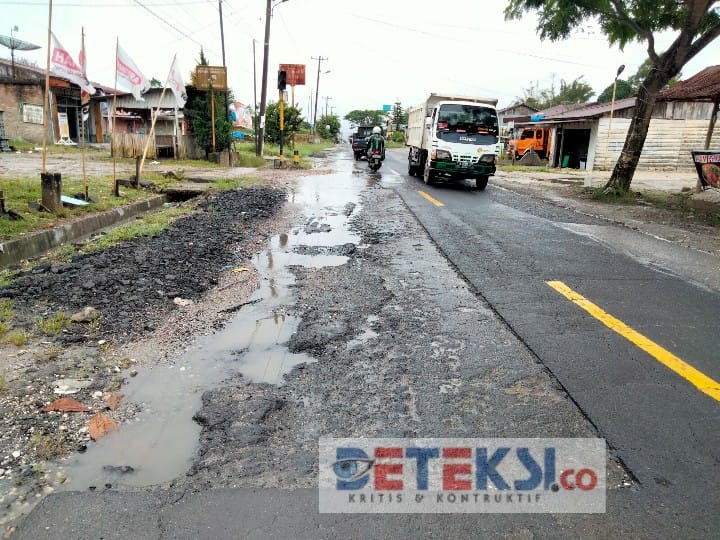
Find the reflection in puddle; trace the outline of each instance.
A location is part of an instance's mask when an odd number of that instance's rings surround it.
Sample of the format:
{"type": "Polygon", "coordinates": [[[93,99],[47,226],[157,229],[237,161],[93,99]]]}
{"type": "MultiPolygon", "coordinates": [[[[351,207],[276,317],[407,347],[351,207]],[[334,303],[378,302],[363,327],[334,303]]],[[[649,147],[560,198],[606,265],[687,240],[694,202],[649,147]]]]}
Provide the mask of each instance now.
{"type": "MultiPolygon", "coordinates": [[[[148,486],[169,481],[187,471],[196,450],[200,427],[191,418],[201,408],[201,394],[239,372],[249,381],[282,385],[284,376],[296,365],[315,361],[310,355],[290,353],[286,344],[299,325],[300,319],[286,314],[287,306],[293,305],[292,286],[296,282],[290,267],[318,268],[345,264],[348,258],[333,247],[359,243],[359,237],[349,230],[349,217],[357,207],[363,186],[351,177],[349,169],[338,174],[307,177],[299,180],[290,197],[304,215],[303,225],[273,237],[265,250],[251,258],[261,277],[261,285],[248,302],[222,330],[199,339],[173,365],[138,368],[138,375],[122,388],[124,403],[137,405],[141,411],[122,425],[121,429],[90,445],[86,453],[72,457],[61,469],[68,479],[61,489],[83,490],[95,485],[96,489],[148,486]]],[[[370,339],[370,335],[358,339],[370,339]]]]}

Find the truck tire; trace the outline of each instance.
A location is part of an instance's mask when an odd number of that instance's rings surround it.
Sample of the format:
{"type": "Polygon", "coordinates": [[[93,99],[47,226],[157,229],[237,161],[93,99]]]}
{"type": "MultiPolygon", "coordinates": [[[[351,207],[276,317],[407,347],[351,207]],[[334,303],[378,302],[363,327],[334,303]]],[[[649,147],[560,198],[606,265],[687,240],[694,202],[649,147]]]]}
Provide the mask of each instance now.
{"type": "Polygon", "coordinates": [[[426,185],[430,185],[434,184],[435,173],[430,168],[427,163],[426,163],[423,174],[423,180],[426,185]]]}
{"type": "Polygon", "coordinates": [[[484,191],[487,186],[489,178],[489,176],[484,175],[482,176],[477,176],[475,180],[476,184],[476,189],[479,191],[484,191]]]}
{"type": "Polygon", "coordinates": [[[418,171],[418,167],[409,163],[408,166],[408,175],[413,176],[419,176],[418,171]]]}

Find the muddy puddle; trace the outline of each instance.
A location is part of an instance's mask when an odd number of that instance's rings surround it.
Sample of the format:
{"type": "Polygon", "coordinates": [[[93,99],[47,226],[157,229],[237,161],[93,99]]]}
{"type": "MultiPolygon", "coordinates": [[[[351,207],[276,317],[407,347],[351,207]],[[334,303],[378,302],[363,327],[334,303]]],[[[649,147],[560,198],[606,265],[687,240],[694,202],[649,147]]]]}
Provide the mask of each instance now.
{"type": "Polygon", "coordinates": [[[191,419],[201,405],[201,395],[239,372],[249,381],[281,385],[285,374],[298,364],[315,361],[309,355],[291,353],[286,347],[301,320],[286,313],[294,301],[292,286],[296,282],[291,267],[317,268],[344,264],[343,246],[359,243],[359,237],[350,230],[349,219],[360,206],[360,192],[369,184],[351,175],[351,164],[340,161],[336,166],[341,170],[335,174],[300,178],[289,195],[289,200],[303,216],[295,227],[270,239],[265,249],[250,260],[261,275],[261,285],[248,302],[222,330],[201,338],[170,366],[137,367],[138,374],[123,387],[124,402],[138,408],[139,412],[119,430],[90,445],[84,454],[77,454],[61,465],[56,471],[67,477],[62,490],[135,488],[164,483],[180,476],[187,470],[196,451],[200,427],[191,419]]]}

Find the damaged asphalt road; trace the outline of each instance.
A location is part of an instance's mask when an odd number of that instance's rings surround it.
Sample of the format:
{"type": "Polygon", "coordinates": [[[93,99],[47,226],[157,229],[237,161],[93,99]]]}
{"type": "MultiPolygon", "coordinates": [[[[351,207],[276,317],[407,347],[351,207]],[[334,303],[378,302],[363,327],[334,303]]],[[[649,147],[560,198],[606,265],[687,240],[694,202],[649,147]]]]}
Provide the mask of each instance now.
{"type": "MultiPolygon", "coordinates": [[[[447,260],[394,189],[392,174],[369,175],[363,163],[355,164],[345,150],[327,157],[334,174],[300,178],[288,195],[289,218],[271,233],[265,250],[237,263],[253,264],[259,273],[259,288],[232,320],[201,346],[213,361],[234,366],[232,373],[200,391],[201,401],[193,416],[199,434],[185,473],[147,489],[69,492],[49,496],[21,524],[13,537],[133,538],[346,537],[404,535],[423,537],[440,535],[575,538],[631,535],[652,538],[675,527],[672,512],[647,507],[630,475],[610,449],[607,465],[608,513],[593,515],[318,515],[317,510],[317,455],[319,437],[598,437],[598,432],[543,364],[447,260]],[[277,359],[281,384],[271,383],[278,378],[255,368],[265,355],[277,359]]],[[[176,356],[175,364],[203,368],[185,357],[176,356]]],[[[204,280],[222,282],[220,267],[204,280]]]]}

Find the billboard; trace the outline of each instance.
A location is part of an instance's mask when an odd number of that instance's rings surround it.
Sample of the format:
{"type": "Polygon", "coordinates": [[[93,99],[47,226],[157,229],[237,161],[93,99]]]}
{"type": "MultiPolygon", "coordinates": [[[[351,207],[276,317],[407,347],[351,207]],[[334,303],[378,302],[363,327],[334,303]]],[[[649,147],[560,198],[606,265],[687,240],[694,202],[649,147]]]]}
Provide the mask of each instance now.
{"type": "Polygon", "coordinates": [[[305,64],[279,64],[279,71],[285,71],[287,75],[286,76],[286,84],[291,86],[300,85],[305,85],[305,64]]]}
{"type": "Polygon", "coordinates": [[[236,101],[230,105],[230,116],[234,126],[251,129],[253,125],[252,120],[252,115],[249,107],[238,101],[236,101]]]}

